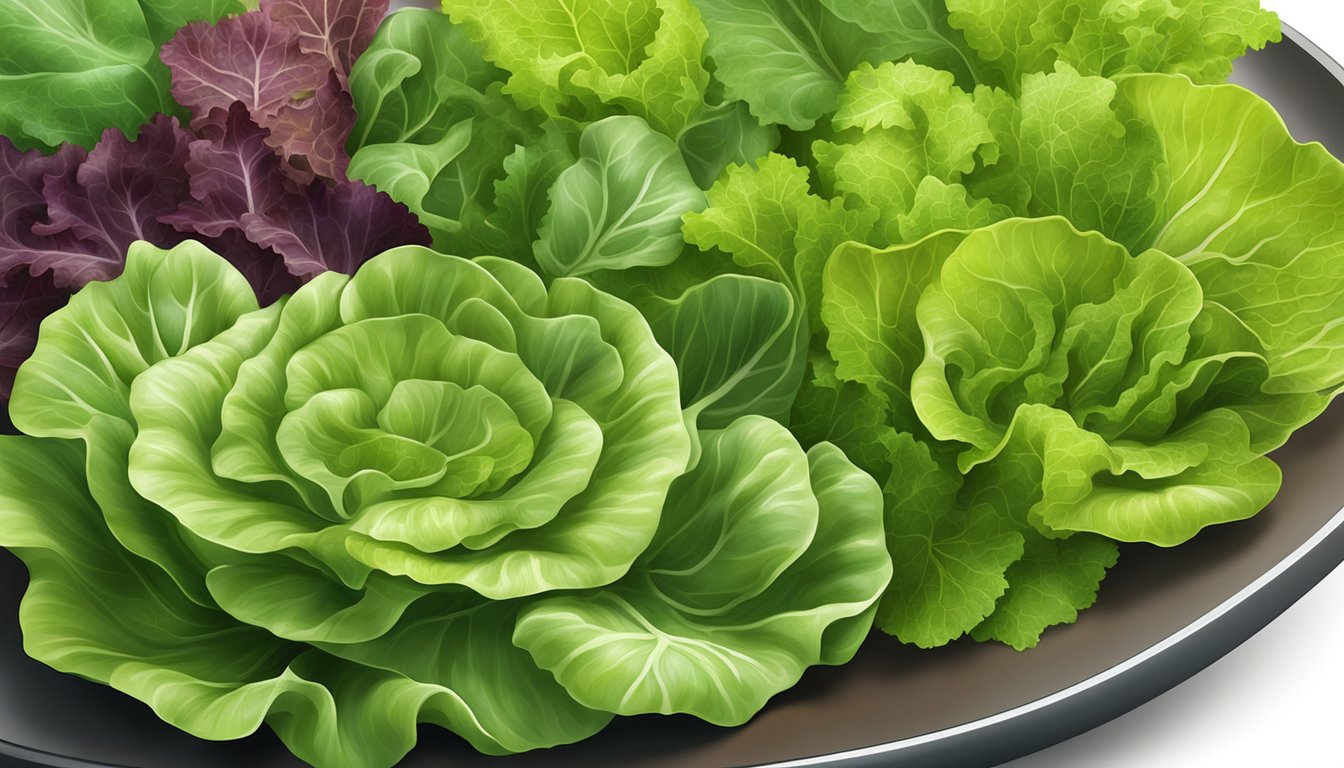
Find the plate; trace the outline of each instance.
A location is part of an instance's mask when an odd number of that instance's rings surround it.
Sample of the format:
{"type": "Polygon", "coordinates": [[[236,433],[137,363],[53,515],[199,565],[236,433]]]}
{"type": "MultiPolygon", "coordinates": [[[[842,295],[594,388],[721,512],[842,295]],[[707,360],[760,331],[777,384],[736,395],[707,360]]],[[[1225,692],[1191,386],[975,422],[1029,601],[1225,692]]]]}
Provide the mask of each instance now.
{"type": "MultiPolygon", "coordinates": [[[[402,764],[408,768],[486,765],[499,768],[586,768],[595,765],[665,768],[744,766],[981,766],[997,764],[1070,737],[1132,709],[1207,666],[1265,626],[1344,560],[1344,478],[1344,404],[1342,400],[1274,455],[1286,475],[1282,492],[1269,508],[1250,521],[1210,529],[1179,550],[1127,545],[1101,591],[1100,600],[1075,625],[1048,630],[1039,648],[1020,654],[1004,646],[962,641],[938,650],[920,652],[875,631],[853,662],[841,668],[812,668],[797,687],[779,696],[748,725],[734,729],[717,728],[689,718],[650,716],[621,720],[582,744],[507,758],[484,758],[444,730],[422,727],[420,744],[402,764]]],[[[162,723],[142,704],[99,685],[57,673],[25,657],[15,616],[27,578],[21,561],[0,550],[0,758],[16,766],[133,766],[137,768],[287,768],[300,765],[268,731],[231,744],[199,741],[162,723]]],[[[1298,33],[1285,29],[1285,42],[1240,60],[1233,79],[1273,101],[1299,141],[1321,141],[1338,156],[1344,156],[1344,70],[1298,33]]]]}

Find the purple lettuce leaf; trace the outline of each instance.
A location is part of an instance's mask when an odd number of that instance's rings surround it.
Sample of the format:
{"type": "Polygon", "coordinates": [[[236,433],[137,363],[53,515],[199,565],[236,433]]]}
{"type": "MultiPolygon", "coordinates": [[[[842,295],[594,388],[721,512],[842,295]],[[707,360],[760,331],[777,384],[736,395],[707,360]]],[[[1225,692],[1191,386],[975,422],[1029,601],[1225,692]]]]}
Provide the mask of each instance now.
{"type": "Polygon", "coordinates": [[[186,166],[190,179],[190,197],[174,212],[160,219],[181,231],[215,238],[228,229],[241,230],[241,218],[246,214],[265,214],[290,205],[299,197],[290,190],[282,170],[282,160],[267,143],[271,133],[253,122],[245,105],[236,101],[225,116],[216,114],[211,117],[212,129],[202,133],[215,137],[191,141],[186,166]]]}
{"type": "Polygon", "coordinates": [[[161,57],[172,71],[172,96],[195,115],[191,125],[198,130],[210,121],[213,110],[222,110],[226,116],[234,101],[241,101],[256,119],[273,115],[290,102],[308,97],[317,91],[326,80],[331,65],[324,56],[302,51],[298,32],[290,25],[278,23],[263,13],[251,12],[235,17],[222,19],[218,23],[196,22],[184,27],[162,48],[161,57]]]}
{"type": "Polygon", "coordinates": [[[283,296],[293,292],[300,286],[300,280],[291,274],[284,260],[275,251],[251,242],[240,229],[228,229],[216,238],[200,238],[204,245],[225,258],[249,281],[263,306],[271,304],[283,296]]]}
{"type": "MultiPolygon", "coordinates": [[[[20,152],[7,137],[0,136],[0,275],[10,276],[19,270],[41,273],[51,272],[57,286],[79,288],[91,260],[96,260],[97,246],[68,231],[42,236],[32,231],[36,225],[47,223],[48,207],[43,191],[48,177],[62,178],[72,176],[88,155],[84,149],[67,143],[54,154],[46,155],[37,150],[20,152]]],[[[0,278],[0,285],[6,284],[6,278],[0,278]]]]}
{"type": "Polygon", "coordinates": [[[30,270],[36,273],[55,270],[57,284],[78,287],[91,280],[108,280],[121,273],[128,247],[137,240],[146,240],[160,247],[170,247],[185,239],[176,229],[159,218],[172,213],[189,197],[189,175],[186,167],[192,136],[173,118],[160,115],[142,128],[136,141],[130,141],[119,131],[110,129],[81,165],[45,177],[44,195],[47,205],[49,222],[35,224],[31,231],[40,236],[80,238],[90,247],[84,259],[60,259],[49,262],[32,259],[30,270]]]}
{"type": "Polygon", "coordinates": [[[263,117],[260,123],[269,129],[268,144],[283,154],[293,167],[336,181],[345,181],[350,158],[345,147],[356,120],[352,96],[342,86],[335,72],[330,71],[326,82],[311,98],[285,105],[274,115],[263,117]]]}
{"type": "Polygon", "coordinates": [[[316,181],[308,190],[307,205],[298,206],[281,215],[247,215],[242,218],[249,240],[272,249],[282,256],[290,272],[304,281],[328,270],[352,274],[367,260],[390,248],[403,245],[431,245],[430,233],[406,207],[372,188],[357,182],[349,182],[330,187],[316,181]]]}
{"type": "Polygon", "coordinates": [[[303,51],[322,55],[327,58],[338,77],[341,87],[345,88],[355,60],[370,44],[390,5],[389,0],[261,0],[260,9],[274,20],[291,26],[299,34],[300,46],[303,51]]]}
{"type": "Polygon", "coordinates": [[[8,400],[17,369],[32,353],[36,345],[41,320],[66,304],[71,294],[71,290],[57,286],[51,271],[34,278],[27,270],[20,268],[0,278],[0,342],[0,396],[8,400]]]}

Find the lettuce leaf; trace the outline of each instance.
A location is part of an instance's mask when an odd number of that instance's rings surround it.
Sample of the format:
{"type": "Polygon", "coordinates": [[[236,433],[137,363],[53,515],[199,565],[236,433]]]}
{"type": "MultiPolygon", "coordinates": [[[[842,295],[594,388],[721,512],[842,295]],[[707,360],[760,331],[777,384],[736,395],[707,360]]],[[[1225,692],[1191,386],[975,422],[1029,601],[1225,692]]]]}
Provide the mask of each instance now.
{"type": "Polygon", "coordinates": [[[591,124],[581,135],[578,162],[561,172],[550,191],[550,207],[540,224],[534,253],[545,273],[556,276],[581,275],[603,269],[626,269],[639,266],[661,266],[673,262],[682,251],[681,216],[703,210],[706,199],[686,167],[676,144],[636,117],[613,117],[591,124]]]}
{"type": "Polygon", "coordinates": [[[1135,2],[1097,4],[1083,0],[1049,0],[1040,3],[946,0],[949,24],[961,31],[981,62],[978,72],[985,83],[1013,87],[1024,75],[1051,71],[1059,61],[1084,73],[1108,77],[1139,72],[1184,74],[1198,82],[1220,82],[1231,72],[1231,63],[1249,48],[1258,49],[1281,38],[1277,15],[1261,9],[1258,0],[1139,0],[1135,2]]]}
{"type": "Polygon", "coordinates": [[[175,0],[167,3],[130,0],[110,0],[96,3],[62,0],[36,5],[16,0],[0,2],[0,35],[6,42],[5,53],[0,56],[0,132],[21,148],[56,148],[67,142],[88,148],[108,129],[117,129],[134,139],[136,129],[158,113],[177,114],[179,109],[169,94],[169,73],[159,58],[159,49],[182,25],[196,20],[213,21],[243,8],[236,0],[175,0]]]}
{"type": "Polygon", "coordinates": [[[688,0],[593,0],[576,13],[565,0],[511,0],[486,6],[469,0],[445,0],[444,9],[454,22],[467,26],[484,45],[486,58],[510,73],[507,91],[521,106],[539,109],[551,115],[590,120],[615,113],[641,117],[659,131],[675,137],[701,109],[709,77],[699,58],[706,34],[696,7],[688,0]]]}
{"type": "Polygon", "coordinates": [[[483,59],[484,50],[470,38],[466,28],[452,23],[445,15],[422,9],[405,9],[389,16],[353,70],[350,83],[358,118],[347,147],[352,155],[350,175],[382,191],[409,208],[432,233],[436,244],[446,251],[470,255],[505,254],[529,260],[543,208],[536,201],[537,194],[546,195],[560,171],[576,159],[565,130],[541,128],[542,119],[515,106],[501,91],[508,75],[483,59]],[[520,215],[530,227],[521,231],[513,225],[520,215]],[[528,176],[506,185],[505,175],[528,176]]]}
{"type": "Polygon", "coordinates": [[[723,84],[728,97],[745,101],[756,118],[767,124],[781,124],[796,130],[807,130],[836,107],[836,101],[848,73],[862,62],[876,63],[898,59],[911,53],[911,42],[889,34],[874,33],[835,14],[828,3],[813,1],[800,4],[783,0],[696,0],[709,30],[706,51],[715,64],[715,75],[723,84]]]}

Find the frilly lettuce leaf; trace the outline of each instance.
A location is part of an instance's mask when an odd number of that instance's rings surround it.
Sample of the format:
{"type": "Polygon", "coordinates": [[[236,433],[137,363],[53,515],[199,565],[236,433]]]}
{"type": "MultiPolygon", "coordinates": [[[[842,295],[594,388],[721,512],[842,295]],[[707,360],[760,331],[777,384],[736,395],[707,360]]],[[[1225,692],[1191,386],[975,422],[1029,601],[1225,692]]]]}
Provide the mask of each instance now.
{"type": "Polygon", "coordinates": [[[214,139],[196,139],[190,142],[185,167],[189,175],[191,194],[174,212],[160,218],[186,232],[194,232],[211,237],[218,237],[227,230],[239,228],[245,216],[266,214],[289,205],[292,189],[282,171],[282,160],[266,143],[270,132],[254,123],[244,103],[235,102],[214,133],[214,139]]]}
{"type": "Polygon", "coordinates": [[[1277,15],[1261,9],[1258,0],[1141,0],[1100,4],[1083,0],[1049,0],[1040,3],[998,2],[991,0],[946,0],[949,23],[962,32],[979,61],[977,70],[982,82],[1013,87],[1026,74],[1051,71],[1061,61],[1084,73],[1109,77],[1136,72],[1179,73],[1201,82],[1218,82],[1231,72],[1231,62],[1247,51],[1279,40],[1280,30],[1277,15]]]}
{"type": "Polygon", "coordinates": [[[205,124],[214,109],[227,111],[234,101],[241,101],[253,115],[262,118],[274,115],[284,106],[317,89],[327,76],[329,62],[322,55],[301,50],[298,32],[264,14],[255,12],[220,20],[216,23],[199,22],[183,27],[163,49],[163,60],[172,70],[174,98],[193,113],[193,128],[205,124]]]}
{"type": "Polygon", "coordinates": [[[173,214],[189,196],[189,174],[186,168],[192,136],[175,119],[161,116],[142,128],[133,142],[117,131],[108,131],[83,163],[59,176],[47,176],[43,188],[48,221],[35,224],[31,231],[40,236],[72,236],[89,245],[85,258],[62,258],[52,261],[30,255],[30,270],[36,273],[52,269],[59,284],[77,287],[91,280],[107,280],[120,273],[128,248],[138,240],[152,240],[169,248],[184,239],[179,232],[160,218],[173,214]]]}
{"type": "MultiPolygon", "coordinates": [[[[1235,313],[1207,297],[1193,270],[1156,249],[1135,256],[1097,234],[1081,234],[1061,218],[1006,221],[970,232],[947,232],[886,251],[851,244],[838,250],[827,267],[824,316],[839,378],[863,384],[887,403],[886,423],[938,448],[926,459],[908,444],[886,442],[893,463],[886,503],[898,523],[916,525],[905,542],[964,542],[967,537],[1019,534],[1026,539],[1025,562],[983,542],[958,567],[973,569],[980,609],[1003,593],[997,609],[971,611],[974,601],[948,598],[946,605],[918,601],[919,572],[894,580],[878,623],[909,642],[939,645],[989,619],[975,635],[1029,648],[1046,626],[1073,618],[1091,602],[1115,549],[1101,538],[1176,546],[1206,526],[1250,517],[1272,500],[1280,481],[1279,469],[1263,455],[1283,423],[1304,424],[1329,400],[1318,392],[1274,392],[1273,357],[1235,313]],[[957,468],[943,465],[943,490],[923,498],[913,490],[933,482],[940,459],[951,451],[957,468]]],[[[953,579],[959,571],[944,567],[935,572],[953,579]]],[[[913,559],[892,549],[898,564],[913,559]]]]}
{"type": "Polygon", "coordinates": [[[981,501],[965,506],[957,498],[962,486],[961,478],[931,455],[928,446],[906,432],[884,442],[892,469],[885,483],[887,540],[895,568],[893,579],[878,607],[876,626],[906,642],[927,648],[942,645],[958,638],[996,612],[996,604],[1010,586],[1008,572],[1022,558],[1026,533],[992,504],[981,501]]]}
{"type": "Polygon", "coordinates": [[[519,104],[554,115],[589,120],[616,113],[641,117],[660,132],[675,137],[701,109],[709,77],[699,60],[706,33],[695,6],[688,0],[596,0],[577,10],[562,0],[513,0],[485,5],[467,0],[444,0],[444,11],[457,23],[467,26],[484,46],[486,58],[510,73],[507,91],[519,104]]]}
{"type": "Polygon", "coordinates": [[[952,74],[911,62],[875,66],[861,65],[849,78],[828,132],[811,147],[825,189],[845,199],[850,207],[876,210],[881,224],[869,241],[878,245],[910,242],[943,229],[969,229],[1017,215],[1039,217],[1062,215],[1083,229],[1096,229],[1136,249],[1149,245],[1156,230],[1155,216],[1167,171],[1155,131],[1116,98],[1116,84],[1105,78],[1082,75],[1064,63],[1055,71],[1024,76],[1019,96],[984,86],[966,92],[956,83],[952,74]]]}
{"type": "Polygon", "coordinates": [[[82,286],[81,275],[94,272],[98,261],[98,244],[82,238],[69,229],[39,234],[37,228],[48,223],[48,202],[45,191],[48,178],[62,179],[73,178],[89,154],[81,148],[68,144],[55,154],[47,155],[37,150],[21,152],[6,138],[0,136],[0,194],[6,202],[0,214],[0,271],[8,282],[15,273],[32,272],[51,275],[58,287],[82,286]]]}
{"type": "Polygon", "coordinates": [[[0,396],[7,400],[12,390],[12,386],[17,370],[31,355],[36,345],[40,324],[47,316],[65,305],[69,297],[68,291],[57,287],[49,273],[35,278],[23,270],[7,276],[0,288],[0,396]]]}
{"type": "Polygon", "coordinates": [[[876,215],[870,212],[847,210],[841,201],[828,201],[811,193],[808,170],[787,157],[773,153],[760,160],[756,167],[734,166],[709,190],[707,210],[686,215],[683,230],[686,241],[703,251],[717,250],[730,256],[739,269],[788,284],[808,317],[819,317],[821,271],[832,250],[846,240],[865,240],[876,215]]]}
{"type": "MultiPolygon", "coordinates": [[[[923,179],[931,178],[953,184],[975,169],[978,152],[996,141],[988,120],[977,108],[973,97],[956,86],[952,74],[909,62],[876,66],[863,64],[849,76],[832,122],[839,141],[819,141],[812,147],[824,186],[875,213],[881,223],[878,241],[901,242],[901,216],[929,216],[939,211],[934,200],[919,201],[923,179]],[[918,201],[921,211],[913,214],[918,201]]],[[[938,195],[941,190],[923,188],[924,196],[938,195]]]]}
{"type": "Polygon", "coordinates": [[[389,7],[389,0],[259,0],[259,10],[274,20],[287,24],[298,32],[300,50],[325,56],[342,84],[346,83],[355,62],[371,42],[389,7]]]}

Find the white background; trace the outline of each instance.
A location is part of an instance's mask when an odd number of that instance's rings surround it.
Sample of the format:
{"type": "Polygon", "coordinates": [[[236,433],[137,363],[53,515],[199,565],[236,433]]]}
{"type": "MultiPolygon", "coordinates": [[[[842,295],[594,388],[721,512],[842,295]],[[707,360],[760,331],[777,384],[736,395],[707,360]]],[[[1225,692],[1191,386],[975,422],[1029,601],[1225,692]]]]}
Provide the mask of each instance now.
{"type": "MultiPolygon", "coordinates": [[[[1004,766],[1013,768],[1344,768],[1344,571],[1334,573],[1265,630],[1195,677],[1138,709],[1077,738],[1004,766]]],[[[1311,38],[1336,60],[1344,61],[1344,9],[1339,0],[1263,0],[1263,6],[1279,13],[1283,20],[1311,38]]]]}

